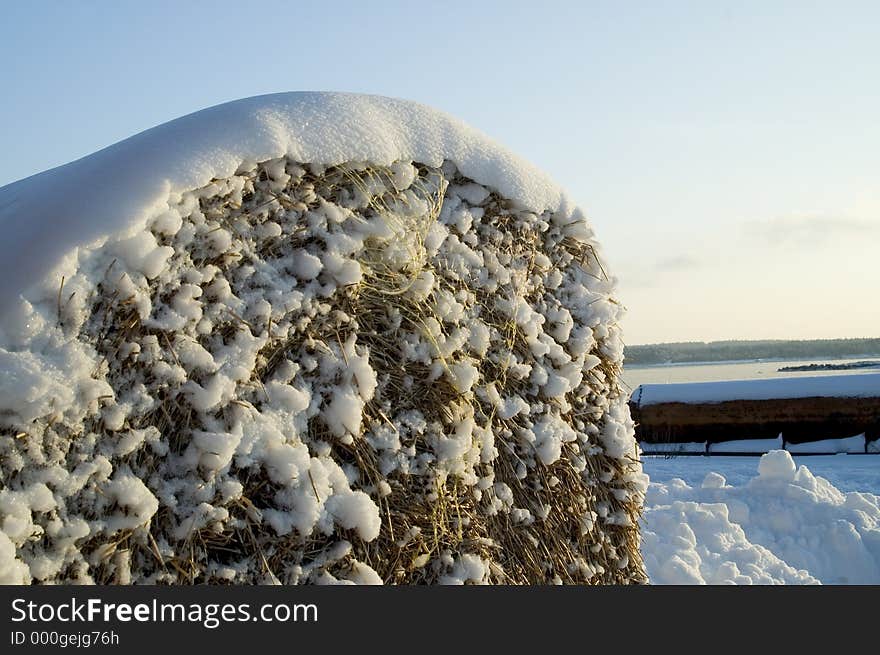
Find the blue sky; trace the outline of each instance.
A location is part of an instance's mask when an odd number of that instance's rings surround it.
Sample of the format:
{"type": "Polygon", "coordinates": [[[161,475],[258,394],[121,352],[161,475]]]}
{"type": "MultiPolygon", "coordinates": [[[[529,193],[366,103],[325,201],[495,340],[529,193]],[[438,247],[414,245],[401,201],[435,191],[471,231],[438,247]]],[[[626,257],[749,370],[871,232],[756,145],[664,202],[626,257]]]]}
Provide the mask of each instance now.
{"type": "Polygon", "coordinates": [[[5,90],[0,109],[0,185],[73,160],[149,127],[202,108],[241,97],[287,90],[338,90],[377,93],[416,100],[449,112],[477,127],[549,172],[586,208],[603,243],[605,258],[620,279],[619,297],[629,309],[624,325],[627,343],[734,338],[809,338],[878,336],[880,304],[875,301],[880,274],[875,263],[880,246],[880,100],[876,75],[880,54],[880,3],[872,2],[343,2],[48,2],[4,3],[0,34],[0,79],[5,90]]]}

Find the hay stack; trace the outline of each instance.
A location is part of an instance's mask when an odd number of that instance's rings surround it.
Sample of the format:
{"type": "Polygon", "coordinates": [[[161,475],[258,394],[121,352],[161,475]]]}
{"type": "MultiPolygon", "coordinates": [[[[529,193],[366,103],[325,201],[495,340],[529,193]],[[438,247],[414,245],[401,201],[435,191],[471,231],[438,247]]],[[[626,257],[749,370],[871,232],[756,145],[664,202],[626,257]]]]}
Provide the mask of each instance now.
{"type": "Polygon", "coordinates": [[[144,225],[80,250],[67,276],[55,280],[55,296],[18,302],[19,327],[5,328],[0,359],[19,390],[43,384],[40,396],[8,393],[0,411],[0,566],[9,581],[125,583],[316,583],[335,582],[438,583],[643,583],[637,522],[645,489],[619,378],[622,348],[616,322],[621,312],[589,226],[579,212],[559,207],[538,211],[464,174],[454,161],[347,161],[321,165],[287,156],[241,162],[234,173],[170,196],[144,225]],[[81,371],[74,385],[55,385],[38,370],[49,360],[63,372],[81,371]]]}

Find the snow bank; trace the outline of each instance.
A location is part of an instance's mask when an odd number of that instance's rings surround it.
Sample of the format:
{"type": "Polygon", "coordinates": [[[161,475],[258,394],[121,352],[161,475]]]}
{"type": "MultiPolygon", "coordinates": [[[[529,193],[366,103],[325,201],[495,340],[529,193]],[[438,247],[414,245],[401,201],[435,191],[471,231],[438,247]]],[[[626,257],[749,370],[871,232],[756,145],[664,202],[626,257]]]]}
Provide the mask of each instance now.
{"type": "Polygon", "coordinates": [[[859,454],[874,452],[875,442],[867,442],[865,433],[856,436],[834,439],[825,439],[797,444],[785,442],[782,433],[776,439],[739,439],[712,443],[700,442],[679,442],[655,443],[639,442],[640,451],[645,454],[683,455],[706,454],[712,455],[757,454],[783,449],[795,454],[859,454]]]}
{"type": "Polygon", "coordinates": [[[701,442],[660,443],[654,444],[652,443],[640,442],[639,447],[642,453],[649,454],[689,455],[699,454],[701,455],[707,453],[707,442],[701,442]]]}
{"type": "Polygon", "coordinates": [[[717,472],[707,472],[701,486],[691,486],[681,479],[649,484],[643,520],[643,556],[652,584],[877,584],[880,580],[880,496],[869,493],[840,491],[824,478],[814,476],[806,466],[797,467],[789,452],[778,450],[762,456],[758,463],[758,475],[740,486],[732,486],[717,472]]]}
{"type": "Polygon", "coordinates": [[[543,175],[468,127],[425,107],[396,100],[340,94],[282,94],[230,103],[163,125],[74,163],[0,189],[0,226],[4,231],[0,261],[0,567],[12,581],[122,583],[643,582],[637,523],[644,491],[626,399],[620,387],[622,312],[588,221],[543,175]]]}
{"type": "Polygon", "coordinates": [[[765,453],[775,449],[783,449],[783,439],[781,435],[774,439],[753,439],[733,440],[714,443],[709,444],[708,450],[709,454],[760,453],[765,453]]]}
{"type": "Polygon", "coordinates": [[[670,402],[691,403],[714,403],[737,400],[783,399],[817,397],[880,397],[880,373],[865,373],[856,375],[823,376],[684,383],[642,384],[632,393],[632,401],[641,406],[670,402]]]}
{"type": "Polygon", "coordinates": [[[810,442],[796,444],[790,443],[785,444],[785,449],[794,454],[822,454],[839,453],[858,454],[866,452],[866,435],[862,434],[840,439],[826,439],[810,442]]]}

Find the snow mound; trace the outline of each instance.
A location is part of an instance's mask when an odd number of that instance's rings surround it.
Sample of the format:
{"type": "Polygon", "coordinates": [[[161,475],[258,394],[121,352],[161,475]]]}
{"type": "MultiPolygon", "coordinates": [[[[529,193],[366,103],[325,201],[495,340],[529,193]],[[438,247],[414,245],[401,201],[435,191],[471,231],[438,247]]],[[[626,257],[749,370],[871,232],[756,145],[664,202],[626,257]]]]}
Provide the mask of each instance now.
{"type": "MultiPolygon", "coordinates": [[[[293,161],[332,166],[351,161],[390,165],[398,161],[414,161],[437,167],[447,160],[454,161],[462,174],[533,211],[559,210],[568,215],[575,209],[560,189],[543,172],[455,118],[423,105],[386,97],[341,93],[294,92],[257,96],[212,107],[156,127],[76,161],[0,188],[0,223],[5,237],[0,242],[0,310],[4,310],[24,290],[43,281],[64,255],[73,255],[74,248],[106,242],[108,236],[137,231],[168,209],[181,194],[235,174],[243,162],[258,162],[285,157],[293,161]]],[[[50,289],[57,281],[57,275],[50,280],[50,289]]]]}
{"type": "Polygon", "coordinates": [[[645,488],[620,375],[622,356],[618,305],[589,222],[545,177],[468,127],[426,107],[389,99],[341,94],[282,94],[230,103],[161,126],[79,161],[0,189],[0,225],[4,230],[0,302],[0,567],[10,581],[128,583],[329,583],[644,582],[637,523],[645,488]]]}
{"type": "Polygon", "coordinates": [[[643,555],[650,580],[656,584],[875,584],[880,583],[880,497],[869,493],[841,492],[825,479],[814,476],[805,465],[797,468],[789,452],[778,450],[762,455],[758,465],[758,475],[742,486],[732,486],[718,473],[708,473],[701,487],[692,487],[679,478],[665,484],[650,483],[647,494],[643,524],[643,555]]]}

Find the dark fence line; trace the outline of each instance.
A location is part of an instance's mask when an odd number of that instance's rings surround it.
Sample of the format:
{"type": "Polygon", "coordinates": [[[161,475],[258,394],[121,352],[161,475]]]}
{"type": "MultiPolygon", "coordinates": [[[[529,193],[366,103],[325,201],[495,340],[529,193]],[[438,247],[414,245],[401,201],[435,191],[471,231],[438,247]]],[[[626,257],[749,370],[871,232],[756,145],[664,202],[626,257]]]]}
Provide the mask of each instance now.
{"type": "Polygon", "coordinates": [[[643,405],[631,399],[629,406],[634,421],[637,440],[646,444],[713,443],[759,439],[776,439],[780,434],[787,444],[798,444],[865,435],[865,452],[871,450],[869,444],[880,439],[880,397],[846,398],[811,397],[784,399],[740,400],[699,403],[667,402],[643,405]]]}

